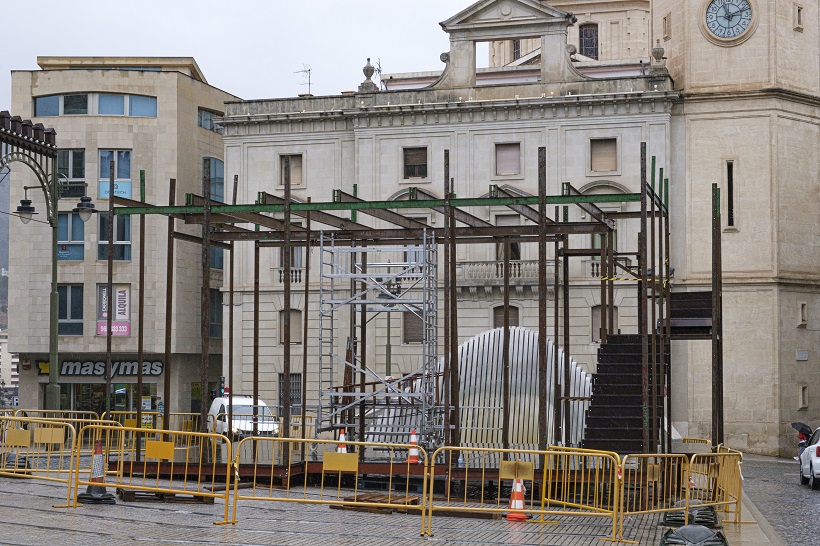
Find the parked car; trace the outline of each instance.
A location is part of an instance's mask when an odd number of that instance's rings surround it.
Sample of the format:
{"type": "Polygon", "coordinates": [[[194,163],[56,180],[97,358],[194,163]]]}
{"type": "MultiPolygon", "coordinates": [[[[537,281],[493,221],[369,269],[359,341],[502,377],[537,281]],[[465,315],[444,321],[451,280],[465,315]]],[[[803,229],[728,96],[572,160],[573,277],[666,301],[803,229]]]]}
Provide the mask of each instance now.
{"type": "MultiPolygon", "coordinates": [[[[254,427],[254,403],[253,398],[248,396],[234,395],[232,399],[231,425],[228,427],[229,397],[225,396],[215,398],[210,407],[209,414],[213,427],[214,432],[224,435],[235,442],[253,435],[254,427]]],[[[280,430],[278,421],[264,401],[257,400],[256,436],[276,436],[280,430]]]]}
{"type": "Polygon", "coordinates": [[[801,484],[809,484],[813,490],[820,490],[820,428],[817,428],[808,440],[801,441],[799,445],[804,448],[799,457],[800,475],[800,480],[801,484]]]}

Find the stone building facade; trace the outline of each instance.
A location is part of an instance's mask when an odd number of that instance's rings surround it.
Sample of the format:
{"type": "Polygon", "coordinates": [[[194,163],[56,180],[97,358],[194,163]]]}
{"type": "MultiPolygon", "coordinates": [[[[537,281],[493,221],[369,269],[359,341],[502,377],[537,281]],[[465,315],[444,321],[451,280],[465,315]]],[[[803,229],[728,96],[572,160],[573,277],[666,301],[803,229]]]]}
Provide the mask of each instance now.
{"type": "MultiPolygon", "coordinates": [[[[186,193],[202,193],[204,162],[210,163],[212,188],[222,188],[223,141],[212,120],[222,114],[224,101],[237,98],[209,85],[193,58],[39,57],[40,70],[12,72],[12,113],[56,129],[59,150],[58,165],[61,184],[65,187],[60,200],[60,244],[58,249],[60,385],[62,409],[99,411],[103,409],[106,353],[105,287],[107,282],[107,218],[109,187],[109,160],[115,160],[115,195],[140,201],[140,172],[145,172],[145,202],[168,205],[170,180],[175,178],[178,204],[186,193]],[[70,211],[84,190],[100,212],[84,224],[70,211]]],[[[144,359],[146,363],[143,393],[136,393],[137,329],[139,293],[140,234],[138,217],[116,216],[113,290],[124,309],[112,321],[112,364],[119,373],[112,378],[112,393],[116,410],[135,410],[137,404],[156,410],[168,379],[174,386],[169,411],[199,411],[200,307],[190,303],[200,301],[200,245],[177,241],[174,262],[172,360],[165,363],[166,273],[167,266],[166,217],[146,216],[144,359]]],[[[20,354],[20,407],[42,408],[49,367],[49,295],[51,258],[49,226],[35,222],[25,225],[14,220],[10,225],[10,349],[20,354]]],[[[24,196],[23,186],[36,186],[36,180],[26,167],[12,165],[11,202],[15,203],[24,196]]],[[[211,384],[218,384],[221,339],[211,341],[211,384]]],[[[42,192],[38,189],[26,192],[38,211],[45,211],[42,192]]],[[[223,280],[217,267],[210,282],[216,297],[223,280]]],[[[198,236],[196,227],[177,224],[177,230],[198,236]]],[[[221,308],[217,298],[216,331],[220,331],[221,308]]]]}
{"type": "MultiPolygon", "coordinates": [[[[441,24],[451,43],[442,72],[382,75],[385,92],[362,86],[359,93],[227,103],[224,117],[226,176],[239,176],[238,202],[251,202],[260,190],[282,195],[282,157],[298,161],[299,173],[292,195],[298,200],[330,201],[336,188],[369,200],[405,199],[410,185],[444,196],[444,150],[450,150],[450,171],[458,196],[482,196],[492,183],[532,195],[536,193],[536,148],[546,146],[548,194],[558,194],[564,181],[588,193],[636,192],[640,178],[639,145],[643,141],[669,178],[675,291],[710,289],[710,194],[713,181],[722,190],[725,401],[726,444],[752,453],[790,453],[794,446],[790,421],[818,422],[820,413],[816,390],[820,359],[820,183],[818,172],[820,76],[817,0],[788,3],[747,0],[689,2],[481,0],[441,24]],[[491,69],[476,70],[475,42],[490,42],[491,69]],[[739,13],[721,11],[726,3],[739,13]]],[[[672,420],[684,436],[711,436],[711,345],[702,341],[675,341],[672,350],[672,420]]],[[[278,400],[282,368],[280,254],[269,248],[263,258],[260,317],[264,345],[259,348],[264,398],[278,400]]],[[[496,325],[501,297],[499,284],[471,285],[465,273],[478,264],[498,261],[497,248],[459,248],[459,342],[496,325]]],[[[571,355],[594,373],[597,346],[594,330],[599,283],[592,260],[572,262],[571,355]]],[[[235,283],[238,289],[235,361],[240,362],[233,380],[240,390],[249,391],[252,318],[252,251],[239,245],[235,283]]],[[[538,296],[552,297],[529,279],[517,278],[512,303],[521,326],[536,328],[538,296]]],[[[635,289],[623,284],[616,293],[618,329],[624,333],[636,331],[635,289]]],[[[386,328],[374,323],[367,351],[376,371],[385,358],[386,328]]],[[[398,371],[411,369],[415,357],[413,344],[397,338],[391,343],[398,371]]],[[[618,251],[635,251],[636,227],[618,225],[618,251]]],[[[487,210],[478,215],[491,224],[525,221],[500,210],[487,210]]],[[[315,317],[316,298],[304,310],[302,296],[293,296],[293,308],[315,317]]],[[[315,363],[318,348],[293,345],[294,362],[306,351],[315,363]]],[[[533,260],[536,251],[521,245],[519,260],[533,260]]],[[[419,211],[420,218],[432,226],[441,219],[419,211]]],[[[308,405],[317,386],[308,374],[308,405]]],[[[393,336],[406,335],[403,324],[396,321],[393,336]]],[[[317,323],[308,321],[309,339],[316,335],[317,323]]]]}

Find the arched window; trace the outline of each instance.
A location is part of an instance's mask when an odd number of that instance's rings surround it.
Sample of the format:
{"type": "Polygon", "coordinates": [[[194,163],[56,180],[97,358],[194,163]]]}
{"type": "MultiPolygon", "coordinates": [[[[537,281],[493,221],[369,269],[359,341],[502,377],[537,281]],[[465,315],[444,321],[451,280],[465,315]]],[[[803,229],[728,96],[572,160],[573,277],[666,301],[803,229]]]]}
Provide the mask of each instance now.
{"type": "Polygon", "coordinates": [[[584,56],[598,60],[598,25],[593,23],[584,24],[579,26],[579,53],[584,56]]]}

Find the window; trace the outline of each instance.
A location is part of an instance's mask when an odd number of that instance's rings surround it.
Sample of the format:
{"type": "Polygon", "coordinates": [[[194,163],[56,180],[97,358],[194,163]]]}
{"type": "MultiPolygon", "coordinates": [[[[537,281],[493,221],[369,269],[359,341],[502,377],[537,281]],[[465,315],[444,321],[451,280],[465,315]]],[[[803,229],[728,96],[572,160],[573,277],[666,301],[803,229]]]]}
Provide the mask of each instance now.
{"type": "Polygon", "coordinates": [[[579,26],[579,40],[580,44],[579,51],[581,55],[598,60],[598,24],[584,24],[579,26]]]}
{"type": "MultiPolygon", "coordinates": [[[[599,233],[594,233],[596,234],[592,234],[591,248],[594,249],[600,250],[602,245],[602,241],[603,235],[599,233]]],[[[617,241],[617,228],[613,233],[613,247],[612,251],[617,251],[618,246],[617,241]]]]}
{"type": "Polygon", "coordinates": [[[808,304],[805,302],[799,302],[799,327],[806,327],[808,322],[808,304]]]}
{"type": "Polygon", "coordinates": [[[413,148],[403,148],[404,166],[404,179],[417,178],[427,178],[427,147],[415,147],[413,148]]]}
{"type": "Polygon", "coordinates": [[[282,155],[280,158],[280,183],[283,187],[285,184],[285,180],[286,166],[289,165],[290,173],[290,187],[303,186],[303,164],[302,155],[282,155]]]}
{"type": "MultiPolygon", "coordinates": [[[[591,335],[591,341],[594,343],[600,343],[601,337],[601,305],[596,305],[591,308],[591,319],[592,324],[591,335]]],[[[609,332],[617,334],[619,330],[618,325],[618,308],[613,306],[613,323],[608,325],[607,331],[609,332]]]]}
{"type": "Polygon", "coordinates": [[[402,313],[403,319],[402,337],[403,343],[420,343],[424,341],[424,326],[422,317],[411,311],[406,311],[402,313]]]}
{"type": "MultiPolygon", "coordinates": [[[[516,226],[520,224],[520,217],[517,215],[496,215],[496,226],[516,226]]],[[[521,250],[520,243],[511,241],[509,245],[510,249],[509,261],[521,261],[521,250]]],[[[500,262],[504,262],[504,253],[505,245],[502,241],[496,244],[496,261],[500,262]]],[[[502,274],[498,276],[503,278],[503,271],[499,270],[502,274]]]]}
{"type": "Polygon", "coordinates": [[[57,250],[58,260],[84,260],[84,223],[80,218],[78,214],[70,213],[58,213],[58,248],[57,250]]]}
{"type": "Polygon", "coordinates": [[[590,170],[593,172],[614,172],[618,170],[617,153],[617,139],[613,138],[605,139],[590,139],[590,170]]]}
{"type": "Polygon", "coordinates": [[[110,180],[110,162],[114,161],[115,165],[114,172],[115,176],[115,180],[131,180],[131,165],[130,150],[100,150],[100,180],[110,180]]]}
{"type": "Polygon", "coordinates": [[[56,96],[38,97],[34,99],[34,105],[35,107],[34,116],[59,116],[60,112],[60,96],[56,96]]]}
{"type": "Polygon", "coordinates": [[[221,290],[217,289],[210,289],[209,324],[209,335],[211,339],[222,339],[223,319],[223,298],[221,290]]]}
{"type": "MultiPolygon", "coordinates": [[[[290,336],[291,344],[302,344],[302,314],[301,310],[295,309],[290,309],[290,336]]],[[[284,310],[279,310],[279,336],[280,344],[284,345],[285,336],[284,333],[284,320],[286,316],[284,310]]]]}
{"type": "Polygon", "coordinates": [[[521,43],[519,39],[513,39],[512,42],[512,61],[518,60],[521,56],[521,43]]]}
{"type": "Polygon", "coordinates": [[[793,30],[801,32],[803,31],[803,6],[798,4],[794,4],[793,17],[794,21],[794,25],[793,30]]]}
{"type": "Polygon", "coordinates": [[[662,28],[663,38],[665,41],[671,39],[671,12],[662,18],[662,28]]]}
{"type": "Polygon", "coordinates": [[[156,97],[143,96],[137,95],[131,95],[129,98],[129,116],[138,117],[157,117],[157,101],[156,97]]]}
{"type": "MultiPolygon", "coordinates": [[[[302,376],[300,373],[290,373],[290,391],[291,413],[301,410],[302,376]]],[[[279,372],[278,376],[279,382],[279,407],[280,415],[283,408],[285,380],[285,374],[279,372]]]]}
{"type": "Polygon", "coordinates": [[[98,110],[100,115],[125,115],[125,95],[119,95],[101,94],[99,97],[99,106],[98,110]]]}
{"type": "MultiPolygon", "coordinates": [[[[207,157],[203,159],[203,182],[202,193],[205,194],[205,183],[204,176],[206,164],[210,166],[210,197],[212,201],[224,202],[224,163],[221,159],[207,157]]],[[[224,249],[213,245],[210,250],[210,266],[217,269],[223,269],[224,259],[224,249]]]]}
{"type": "Polygon", "coordinates": [[[63,115],[81,115],[88,114],[88,95],[83,94],[81,95],[67,95],[63,97],[63,115]]]}
{"type": "Polygon", "coordinates": [[[99,184],[98,193],[99,197],[105,199],[109,198],[110,184],[110,162],[114,160],[115,194],[118,197],[131,198],[131,150],[100,150],[99,155],[100,180],[99,184]]]}
{"type": "Polygon", "coordinates": [[[733,161],[728,161],[726,166],[727,168],[727,189],[726,193],[727,213],[727,227],[735,227],[734,206],[734,176],[733,161]]]}
{"type": "Polygon", "coordinates": [[[197,122],[198,126],[210,131],[216,132],[222,135],[222,128],[215,123],[214,119],[218,117],[222,117],[223,114],[206,110],[200,108],[198,111],[198,117],[197,122]]]}
{"type": "MultiPolygon", "coordinates": [[[[808,408],[808,385],[799,385],[799,394],[798,409],[802,410],[808,408]]],[[[818,440],[818,434],[816,431],[810,441],[814,441],[814,443],[810,443],[807,445],[814,445],[818,440]]]]}
{"type": "MultiPolygon", "coordinates": [[[[114,220],[114,240],[113,259],[120,261],[131,261],[131,228],[130,215],[115,215],[114,220]]],[[[108,212],[98,212],[99,224],[98,260],[107,260],[108,254],[108,212]]]]}
{"type": "Polygon", "coordinates": [[[57,154],[58,172],[58,176],[60,180],[60,198],[74,198],[86,195],[84,154],[86,152],[82,149],[74,150],[58,150],[57,154]]]}
{"type": "Polygon", "coordinates": [[[517,175],[521,173],[520,164],[520,143],[509,143],[505,144],[495,144],[496,166],[496,176],[513,175],[517,175]]]}
{"type": "Polygon", "coordinates": [[[57,289],[58,293],[58,335],[83,336],[83,285],[79,284],[77,285],[58,285],[57,289]]]}
{"type": "MultiPolygon", "coordinates": [[[[493,308],[493,328],[504,328],[504,306],[498,306],[493,308]]],[[[511,327],[515,326],[519,326],[519,308],[510,305],[509,310],[509,324],[511,327]]]]}

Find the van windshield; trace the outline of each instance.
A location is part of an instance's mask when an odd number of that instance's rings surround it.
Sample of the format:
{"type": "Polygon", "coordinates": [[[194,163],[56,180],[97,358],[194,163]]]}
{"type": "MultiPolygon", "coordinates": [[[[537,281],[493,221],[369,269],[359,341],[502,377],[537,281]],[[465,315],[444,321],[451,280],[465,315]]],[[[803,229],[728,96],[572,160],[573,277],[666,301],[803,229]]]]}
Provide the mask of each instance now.
{"type": "MultiPolygon", "coordinates": [[[[250,405],[238,405],[233,407],[233,416],[252,416],[254,407],[250,405]]],[[[268,406],[259,406],[258,408],[260,416],[265,417],[273,417],[273,416],[268,406]]]]}

